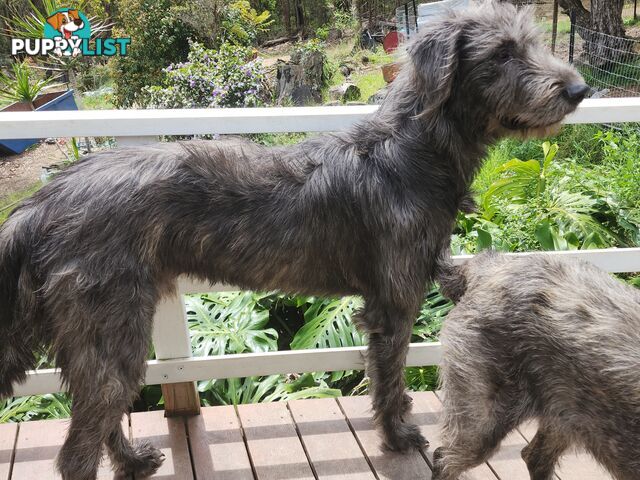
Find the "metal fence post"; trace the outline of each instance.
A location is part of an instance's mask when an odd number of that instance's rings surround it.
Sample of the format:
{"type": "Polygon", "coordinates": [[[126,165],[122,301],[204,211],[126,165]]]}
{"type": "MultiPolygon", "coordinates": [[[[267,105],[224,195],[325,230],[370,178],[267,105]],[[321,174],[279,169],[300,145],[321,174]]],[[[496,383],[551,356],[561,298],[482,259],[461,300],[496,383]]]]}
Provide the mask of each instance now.
{"type": "Polygon", "coordinates": [[[411,35],[410,33],[409,14],[409,10],[408,3],[405,3],[404,7],[405,13],[405,19],[406,31],[407,39],[409,39],[411,35]]]}
{"type": "Polygon", "coordinates": [[[414,16],[416,32],[417,33],[419,29],[418,24],[418,13],[417,9],[416,0],[412,0],[413,6],[414,16]]]}
{"type": "Polygon", "coordinates": [[[574,54],[575,40],[576,15],[574,10],[571,10],[570,15],[571,24],[570,33],[569,56],[569,60],[568,58],[569,63],[573,63],[574,54]]]}
{"type": "Polygon", "coordinates": [[[557,38],[558,18],[559,9],[558,0],[554,0],[553,9],[552,32],[552,37],[551,50],[553,54],[555,54],[555,50],[557,38]]]}

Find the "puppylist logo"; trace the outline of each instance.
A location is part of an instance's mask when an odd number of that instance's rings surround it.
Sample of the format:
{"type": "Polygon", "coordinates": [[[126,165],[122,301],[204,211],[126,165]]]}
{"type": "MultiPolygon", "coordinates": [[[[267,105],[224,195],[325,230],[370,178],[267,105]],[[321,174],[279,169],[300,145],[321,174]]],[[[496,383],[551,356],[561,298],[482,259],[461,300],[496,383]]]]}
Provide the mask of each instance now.
{"type": "Polygon", "coordinates": [[[55,11],[48,16],[44,25],[43,38],[37,39],[11,38],[11,55],[25,54],[31,56],[45,56],[52,54],[59,56],[103,56],[126,55],[131,39],[127,37],[123,38],[97,38],[91,43],[91,29],[90,22],[86,15],[80,10],[68,8],[63,8],[55,11]]]}

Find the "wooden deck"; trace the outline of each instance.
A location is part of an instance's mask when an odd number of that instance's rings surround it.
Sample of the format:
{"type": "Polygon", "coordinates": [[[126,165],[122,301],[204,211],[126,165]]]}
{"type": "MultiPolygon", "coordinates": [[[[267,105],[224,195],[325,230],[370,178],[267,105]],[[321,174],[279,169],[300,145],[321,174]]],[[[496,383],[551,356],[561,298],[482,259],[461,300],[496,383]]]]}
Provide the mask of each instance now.
{"type": "MultiPolygon", "coordinates": [[[[161,470],[152,478],[166,480],[173,479],[258,480],[292,479],[403,480],[431,478],[432,451],[439,445],[438,419],[442,406],[435,393],[415,393],[412,420],[419,425],[431,444],[427,452],[402,455],[382,452],[371,421],[369,397],[351,397],[250,405],[204,408],[198,417],[165,419],[162,411],[133,414],[126,426],[132,440],[149,439],[166,454],[166,460],[161,470]]],[[[39,421],[0,425],[0,480],[59,479],[54,470],[54,459],[64,439],[67,421],[39,421]]],[[[510,435],[503,443],[501,450],[489,462],[468,473],[469,480],[530,480],[526,467],[520,457],[520,451],[535,434],[534,425],[525,425],[510,435]]],[[[563,459],[557,473],[560,480],[605,480],[610,478],[588,455],[570,454],[563,459]]],[[[114,478],[106,463],[98,474],[100,479],[114,478]]]]}

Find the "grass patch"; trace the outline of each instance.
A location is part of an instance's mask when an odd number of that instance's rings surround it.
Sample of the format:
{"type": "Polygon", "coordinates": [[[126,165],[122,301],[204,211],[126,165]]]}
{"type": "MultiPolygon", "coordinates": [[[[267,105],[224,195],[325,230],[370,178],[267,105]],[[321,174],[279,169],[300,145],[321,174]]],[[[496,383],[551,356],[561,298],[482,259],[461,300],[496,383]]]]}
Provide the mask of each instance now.
{"type": "Polygon", "coordinates": [[[361,89],[361,100],[365,102],[382,88],[386,86],[382,73],[379,69],[360,75],[356,75],[352,76],[353,82],[361,89]]]}
{"type": "Polygon", "coordinates": [[[32,195],[42,187],[42,182],[39,181],[27,189],[21,191],[15,192],[7,196],[0,198],[0,224],[4,223],[9,215],[18,205],[22,200],[32,195]]]}
{"type": "Polygon", "coordinates": [[[97,110],[114,109],[116,108],[113,102],[113,95],[111,91],[105,90],[97,90],[99,91],[92,92],[88,95],[81,95],[80,102],[83,110],[97,110]]]}
{"type": "MultiPolygon", "coordinates": [[[[557,32],[560,34],[566,34],[570,33],[571,29],[571,23],[569,19],[558,19],[557,32]]],[[[553,25],[552,19],[548,21],[544,22],[543,21],[540,25],[542,29],[545,33],[552,33],[553,25]]]]}

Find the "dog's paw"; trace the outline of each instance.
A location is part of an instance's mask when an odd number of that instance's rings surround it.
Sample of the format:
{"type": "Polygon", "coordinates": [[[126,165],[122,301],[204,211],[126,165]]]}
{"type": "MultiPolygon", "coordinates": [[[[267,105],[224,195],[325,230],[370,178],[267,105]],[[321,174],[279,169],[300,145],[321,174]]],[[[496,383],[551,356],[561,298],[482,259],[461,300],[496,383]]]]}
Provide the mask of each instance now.
{"type": "Polygon", "coordinates": [[[116,473],[123,475],[134,475],[137,477],[145,477],[153,475],[157,471],[164,461],[165,456],[161,451],[154,447],[150,443],[144,442],[133,444],[132,451],[132,455],[121,465],[116,468],[116,473]]]}
{"type": "Polygon", "coordinates": [[[444,448],[439,446],[433,453],[433,465],[432,480],[437,480],[441,477],[443,470],[443,465],[442,460],[444,456],[444,448]]]}
{"type": "Polygon", "coordinates": [[[396,452],[407,452],[413,450],[421,450],[428,447],[429,443],[421,433],[416,425],[405,423],[399,423],[385,435],[384,447],[388,450],[396,452]]]}

